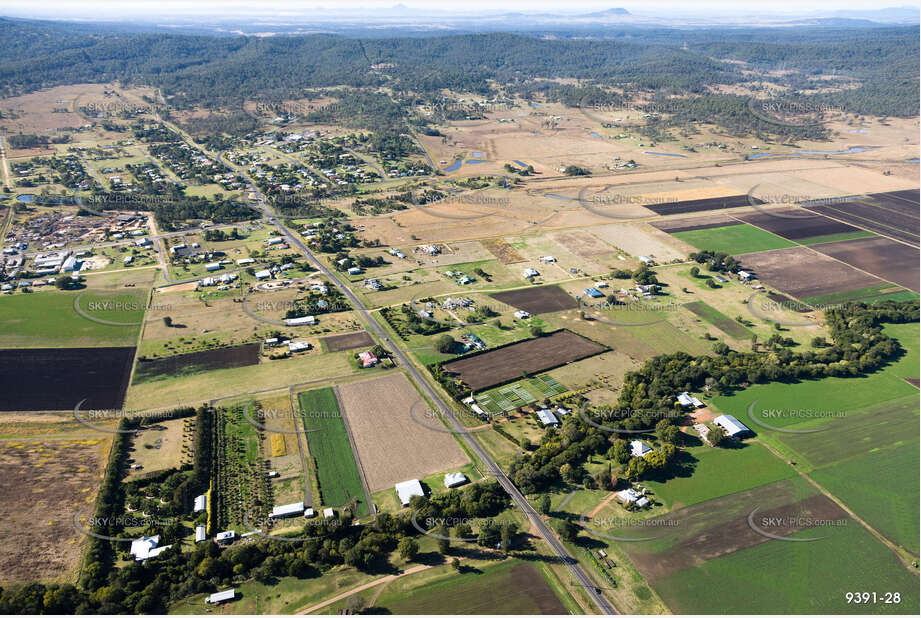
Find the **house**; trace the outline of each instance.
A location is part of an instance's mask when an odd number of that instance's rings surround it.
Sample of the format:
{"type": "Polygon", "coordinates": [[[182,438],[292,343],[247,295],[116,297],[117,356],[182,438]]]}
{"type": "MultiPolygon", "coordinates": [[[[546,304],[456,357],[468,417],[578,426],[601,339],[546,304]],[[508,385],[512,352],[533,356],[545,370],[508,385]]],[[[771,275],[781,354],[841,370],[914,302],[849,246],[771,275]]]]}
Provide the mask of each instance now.
{"type": "Polygon", "coordinates": [[[464,484],[469,481],[464,474],[458,472],[456,473],[449,473],[445,475],[444,480],[444,484],[446,488],[451,488],[459,486],[464,484]]]}
{"type": "Polygon", "coordinates": [[[681,405],[685,407],[704,407],[704,403],[695,397],[690,396],[688,392],[682,392],[677,395],[677,402],[681,405]]]}
{"type": "Polygon", "coordinates": [[[284,242],[284,239],[281,237],[271,237],[273,238],[269,238],[265,241],[267,245],[271,246],[274,245],[284,242]]]}
{"type": "Polygon", "coordinates": [[[216,604],[234,600],[236,593],[235,589],[230,589],[223,591],[211,594],[206,600],[206,603],[212,604],[216,604]]]}
{"type": "Polygon", "coordinates": [[[232,543],[236,536],[235,531],[230,530],[218,533],[215,538],[215,541],[220,544],[225,543],[232,543]]]}
{"type": "Polygon", "coordinates": [[[282,518],[294,516],[302,516],[305,509],[305,506],[303,502],[298,502],[274,507],[270,515],[270,518],[282,518]]]}
{"type": "Polygon", "coordinates": [[[544,426],[552,426],[559,425],[559,421],[549,409],[543,408],[536,411],[539,419],[544,426]]]}
{"type": "Polygon", "coordinates": [[[207,499],[205,494],[195,497],[194,502],[193,512],[196,513],[204,512],[207,507],[207,499]]]}
{"type": "Polygon", "coordinates": [[[365,368],[374,366],[378,361],[377,357],[370,351],[366,351],[359,354],[358,357],[362,364],[362,367],[365,368]]]}
{"type": "Polygon", "coordinates": [[[124,264],[126,265],[130,264],[133,260],[133,256],[129,255],[130,256],[125,256],[123,259],[124,264]]]}
{"type": "Polygon", "coordinates": [[[517,319],[527,319],[531,317],[531,315],[528,311],[519,310],[514,313],[514,317],[517,319]]]}
{"type": "Polygon", "coordinates": [[[205,541],[207,539],[206,526],[202,525],[198,525],[200,526],[196,526],[195,533],[195,542],[197,543],[205,541]]]}
{"type": "Polygon", "coordinates": [[[649,265],[653,265],[654,264],[654,260],[646,256],[641,255],[637,258],[645,264],[649,265]]]}
{"type": "Polygon", "coordinates": [[[457,283],[460,285],[465,285],[473,282],[474,280],[470,277],[465,275],[460,278],[457,283]]]}
{"type": "Polygon", "coordinates": [[[288,318],[284,320],[285,325],[290,326],[313,325],[317,322],[315,316],[303,316],[296,318],[288,318]]]}
{"type": "Polygon", "coordinates": [[[137,561],[141,561],[150,557],[152,551],[156,550],[160,539],[160,535],[155,535],[151,536],[143,536],[140,538],[132,541],[129,552],[137,561]]]}
{"type": "Polygon", "coordinates": [[[401,504],[404,507],[408,506],[412,497],[417,496],[425,496],[424,491],[419,480],[417,479],[413,479],[395,484],[395,489],[401,504]]]}
{"type": "Polygon", "coordinates": [[[586,294],[587,294],[593,298],[603,298],[604,294],[595,288],[591,287],[584,290],[586,294]]]}
{"type": "Polygon", "coordinates": [[[352,266],[354,267],[352,267],[348,268],[346,272],[350,275],[358,275],[362,273],[362,272],[361,268],[352,266]]]}
{"type": "Polygon", "coordinates": [[[634,457],[644,457],[652,452],[652,448],[647,445],[643,442],[639,440],[634,440],[630,442],[631,455],[634,457]]]}
{"type": "Polygon", "coordinates": [[[738,439],[747,435],[751,434],[751,430],[739,421],[733,416],[724,414],[714,419],[713,423],[720,427],[726,432],[727,436],[733,439],[738,439]]]}
{"type": "Polygon", "coordinates": [[[557,261],[555,257],[547,255],[548,256],[541,256],[540,258],[541,262],[546,263],[553,263],[557,261]]]}
{"type": "Polygon", "coordinates": [[[217,280],[213,277],[204,277],[200,282],[201,287],[208,287],[213,286],[217,284],[217,280]]]}
{"type": "Polygon", "coordinates": [[[316,514],[313,508],[306,508],[304,512],[304,517],[307,518],[313,518],[316,514]]]}
{"type": "Polygon", "coordinates": [[[632,488],[628,488],[617,493],[616,496],[619,501],[624,504],[634,503],[643,496],[632,488]]]}
{"type": "Polygon", "coordinates": [[[598,282],[593,282],[593,285],[595,288],[602,289],[609,287],[609,283],[602,281],[598,282]]]}
{"type": "Polygon", "coordinates": [[[752,273],[750,273],[746,271],[740,270],[737,274],[740,280],[743,281],[750,281],[753,277],[752,273]]]}
{"type": "Polygon", "coordinates": [[[298,341],[296,342],[289,342],[288,345],[289,352],[294,353],[311,349],[312,345],[308,342],[304,341],[298,341]]]}
{"type": "Polygon", "coordinates": [[[262,280],[271,277],[271,272],[268,270],[263,270],[255,272],[254,276],[255,276],[257,280],[262,280]]]}
{"type": "Polygon", "coordinates": [[[535,277],[539,275],[539,272],[534,269],[529,267],[529,268],[524,269],[523,274],[524,277],[528,279],[535,277]]]}
{"type": "Polygon", "coordinates": [[[323,514],[324,518],[331,518],[335,516],[335,513],[333,508],[330,507],[323,510],[323,514]]]}

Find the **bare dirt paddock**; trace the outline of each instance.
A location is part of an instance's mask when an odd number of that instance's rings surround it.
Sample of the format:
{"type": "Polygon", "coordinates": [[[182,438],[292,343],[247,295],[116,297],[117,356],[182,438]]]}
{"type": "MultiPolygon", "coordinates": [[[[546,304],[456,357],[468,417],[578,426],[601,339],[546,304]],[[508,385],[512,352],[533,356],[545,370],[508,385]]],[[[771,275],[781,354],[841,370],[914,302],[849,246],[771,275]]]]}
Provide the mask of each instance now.
{"type": "Polygon", "coordinates": [[[527,340],[473,356],[445,363],[442,368],[448,373],[458,375],[472,390],[477,391],[522,377],[522,373],[535,374],[570,362],[599,354],[610,349],[603,345],[567,330],[561,330],[545,336],[527,340]]]}
{"type": "Polygon", "coordinates": [[[787,294],[800,299],[805,299],[839,292],[857,290],[883,284],[882,280],[859,271],[838,261],[820,254],[806,247],[799,246],[785,249],[767,251],[739,256],[739,260],[745,269],[753,271],[761,281],[787,294]]]}
{"type": "Polygon", "coordinates": [[[533,314],[545,313],[577,308],[579,302],[556,285],[521,289],[492,294],[492,297],[504,303],[523,310],[533,314]]]}
{"type": "Polygon", "coordinates": [[[412,411],[425,422],[440,426],[441,420],[425,415],[430,408],[402,373],[394,373],[384,377],[338,386],[339,401],[353,437],[358,456],[371,492],[393,487],[395,483],[415,478],[421,478],[468,463],[468,459],[451,433],[432,429],[413,419],[412,411]]]}
{"type": "Polygon", "coordinates": [[[920,292],[919,287],[919,252],[916,248],[882,237],[872,237],[859,239],[822,244],[815,246],[815,250],[916,292],[920,292]]]}
{"type": "Polygon", "coordinates": [[[320,339],[325,345],[328,351],[333,352],[337,352],[356,348],[374,346],[374,339],[365,331],[331,336],[320,339]]]}

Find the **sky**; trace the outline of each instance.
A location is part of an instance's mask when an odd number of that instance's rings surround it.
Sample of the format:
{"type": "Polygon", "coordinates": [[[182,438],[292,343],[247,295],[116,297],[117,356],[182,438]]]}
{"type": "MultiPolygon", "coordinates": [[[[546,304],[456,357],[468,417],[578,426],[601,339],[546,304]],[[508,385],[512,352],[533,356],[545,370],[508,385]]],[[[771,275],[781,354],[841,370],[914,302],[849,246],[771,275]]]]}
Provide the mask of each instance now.
{"type": "MultiPolygon", "coordinates": [[[[351,12],[360,9],[388,9],[398,3],[394,0],[226,0],[220,2],[197,0],[53,0],[42,2],[31,0],[0,0],[0,15],[65,19],[73,18],[103,21],[128,18],[161,18],[167,16],[215,16],[258,15],[269,17],[274,15],[301,14],[312,9],[337,9],[351,12]]],[[[453,10],[464,12],[507,10],[522,11],[584,12],[622,7],[639,14],[649,14],[665,10],[683,13],[788,13],[799,14],[820,11],[875,9],[891,6],[918,7],[921,0],[896,0],[891,3],[867,0],[773,0],[769,3],[734,0],[649,0],[645,2],[610,0],[568,0],[564,3],[554,0],[464,0],[455,4],[422,0],[404,0],[400,3],[409,8],[453,10]]]]}

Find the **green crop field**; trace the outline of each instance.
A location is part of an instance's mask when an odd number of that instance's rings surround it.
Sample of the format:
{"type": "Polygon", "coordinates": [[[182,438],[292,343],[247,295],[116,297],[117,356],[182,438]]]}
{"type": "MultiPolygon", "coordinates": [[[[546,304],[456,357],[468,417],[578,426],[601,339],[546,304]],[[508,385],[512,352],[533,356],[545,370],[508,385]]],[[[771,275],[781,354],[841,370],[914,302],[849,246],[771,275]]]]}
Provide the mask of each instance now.
{"type": "Polygon", "coordinates": [[[747,442],[740,448],[717,448],[706,446],[688,448],[683,451],[679,464],[688,474],[682,473],[672,478],[644,481],[645,485],[654,491],[657,499],[672,509],[690,505],[714,498],[756,487],[795,475],[794,469],[757,442],[747,442]]]}
{"type": "Polygon", "coordinates": [[[735,255],[750,253],[796,246],[797,244],[748,224],[735,224],[715,228],[678,232],[671,235],[701,250],[709,250],[735,255]]]}
{"type": "Polygon", "coordinates": [[[65,291],[49,290],[28,294],[23,293],[0,297],[0,347],[102,347],[135,345],[146,308],[147,291],[142,289],[114,292],[90,289],[85,291],[65,291]],[[87,316],[110,322],[117,322],[126,325],[113,325],[91,320],[79,314],[74,307],[74,300],[79,296],[79,306],[87,316]]]}
{"type": "Polygon", "coordinates": [[[560,394],[565,393],[568,389],[556,380],[548,375],[540,375],[533,378],[524,380],[482,392],[474,398],[484,410],[493,414],[499,414],[513,410],[518,407],[560,394]]]}
{"type": "Polygon", "coordinates": [[[534,565],[517,561],[507,561],[494,566],[460,573],[444,572],[442,576],[419,585],[414,581],[424,574],[410,576],[388,585],[377,599],[375,606],[385,608],[392,614],[514,614],[564,614],[569,612],[534,565]]]}
{"type": "Polygon", "coordinates": [[[917,555],[919,549],[918,522],[921,517],[918,499],[921,489],[918,476],[919,462],[919,443],[917,438],[902,446],[877,450],[855,458],[813,471],[810,475],[824,487],[846,503],[856,514],[889,539],[917,555]]]}
{"type": "MultiPolygon", "coordinates": [[[[655,582],[654,587],[672,611],[678,613],[799,614],[917,614],[919,610],[918,577],[905,569],[889,549],[853,520],[847,520],[847,524],[826,531],[826,537],[816,542],[788,542],[772,540],[706,561],[695,567],[681,570],[655,582]],[[900,604],[847,604],[845,593],[858,591],[878,592],[900,592],[900,604]]],[[[792,537],[815,537],[813,530],[803,530],[792,537]]]]}
{"type": "Polygon", "coordinates": [[[813,306],[841,304],[848,301],[855,300],[871,299],[881,295],[886,295],[892,293],[901,293],[905,291],[904,288],[890,283],[884,283],[860,289],[832,293],[814,297],[802,298],[801,300],[813,306]]]}
{"type": "Polygon", "coordinates": [[[322,503],[327,506],[342,507],[354,498],[358,501],[357,516],[361,517],[369,513],[369,506],[366,501],[355,458],[333,389],[329,387],[300,393],[299,398],[301,414],[306,432],[309,452],[317,468],[316,473],[319,480],[322,503]]]}

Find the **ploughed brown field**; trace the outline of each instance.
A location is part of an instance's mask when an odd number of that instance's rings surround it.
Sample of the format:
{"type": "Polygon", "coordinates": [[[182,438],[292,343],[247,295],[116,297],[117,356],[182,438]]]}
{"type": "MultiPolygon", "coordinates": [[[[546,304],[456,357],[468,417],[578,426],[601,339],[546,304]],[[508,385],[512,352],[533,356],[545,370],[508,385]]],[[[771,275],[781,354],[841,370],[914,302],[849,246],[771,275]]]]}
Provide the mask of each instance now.
{"type": "Polygon", "coordinates": [[[836,260],[818,253],[807,247],[799,246],[744,255],[737,257],[745,270],[753,271],[760,281],[796,298],[805,299],[839,292],[857,290],[885,283],[876,277],[864,273],[836,260]]]}
{"type": "Polygon", "coordinates": [[[915,248],[884,237],[865,238],[815,245],[814,249],[824,254],[919,293],[919,250],[915,248]]]}
{"type": "Polygon", "coordinates": [[[527,288],[497,293],[491,295],[496,300],[533,314],[546,313],[576,308],[580,305],[576,299],[556,285],[527,288]]]}
{"type": "Polygon", "coordinates": [[[862,231],[855,227],[814,213],[798,209],[786,209],[784,210],[775,210],[768,213],[753,213],[735,216],[740,220],[751,224],[789,240],[798,240],[834,234],[852,233],[862,231]]]}
{"type": "Polygon", "coordinates": [[[703,216],[672,219],[652,222],[649,224],[657,229],[670,234],[682,232],[716,228],[734,224],[738,222],[736,219],[726,214],[716,214],[703,216]]]}
{"type": "Polygon", "coordinates": [[[659,215],[671,215],[741,207],[749,207],[763,202],[756,198],[742,194],[733,196],[708,198],[677,202],[647,205],[643,206],[659,215]]]}
{"type": "Polygon", "coordinates": [[[135,347],[112,347],[108,348],[52,348],[0,349],[0,411],[73,410],[78,403],[85,399],[80,409],[121,409],[128,386],[135,351],[135,347]]]}
{"type": "Polygon", "coordinates": [[[139,361],[136,370],[133,383],[136,384],[157,379],[204,372],[219,369],[223,369],[247,366],[258,364],[260,343],[251,343],[235,346],[207,350],[158,359],[139,361]]]}
{"type": "Polygon", "coordinates": [[[370,334],[365,331],[350,333],[325,337],[321,339],[329,352],[336,352],[363,347],[369,347],[374,345],[374,341],[370,334]]]}
{"type": "Polygon", "coordinates": [[[545,336],[527,340],[473,356],[445,363],[442,367],[448,373],[457,375],[474,391],[480,390],[520,378],[523,373],[534,374],[571,362],[599,354],[610,348],[567,330],[561,330],[545,336]]]}
{"type": "Polygon", "coordinates": [[[845,221],[883,235],[919,246],[919,190],[908,190],[872,194],[864,198],[836,203],[822,203],[806,206],[809,210],[845,221]]]}

